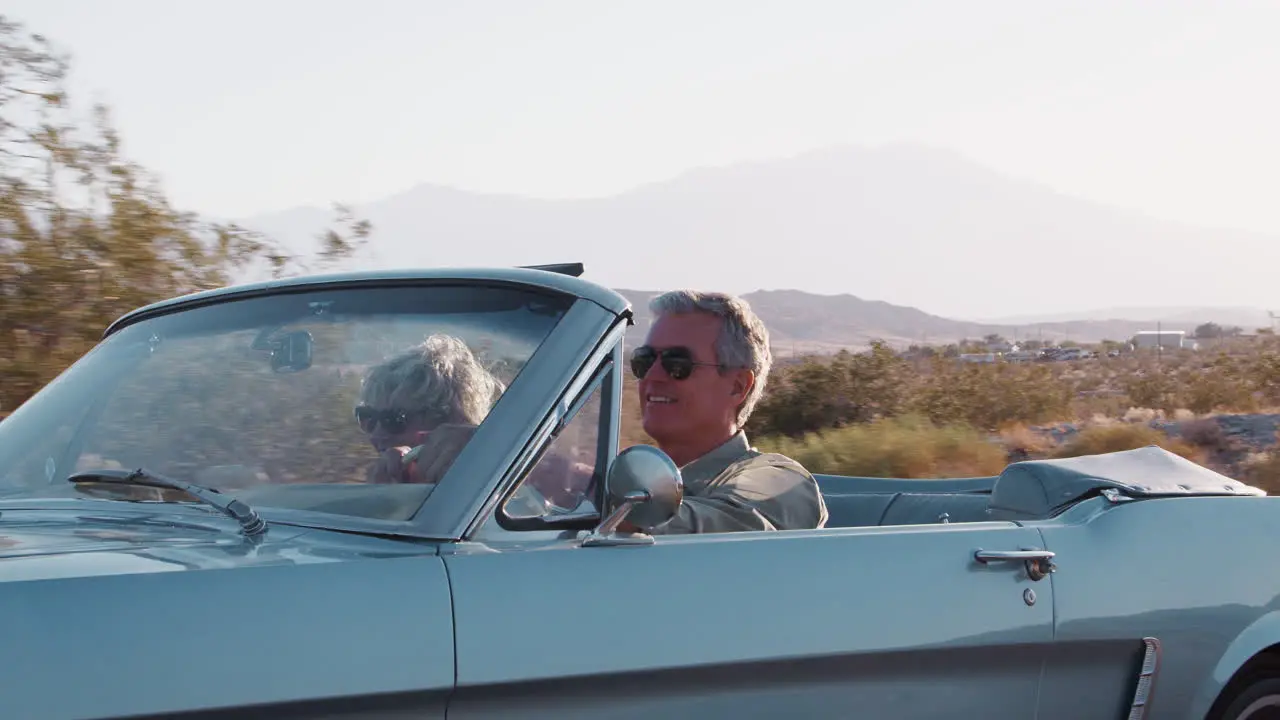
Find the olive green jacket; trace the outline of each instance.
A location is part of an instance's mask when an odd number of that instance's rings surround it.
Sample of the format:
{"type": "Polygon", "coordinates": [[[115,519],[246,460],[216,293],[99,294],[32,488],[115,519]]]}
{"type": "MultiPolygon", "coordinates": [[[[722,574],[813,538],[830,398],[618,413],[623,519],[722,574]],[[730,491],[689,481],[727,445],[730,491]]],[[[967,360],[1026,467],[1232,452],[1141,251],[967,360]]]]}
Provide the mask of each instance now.
{"type": "Polygon", "coordinates": [[[823,528],[828,518],[828,512],[815,479],[802,465],[781,454],[761,452],[750,446],[744,433],[740,431],[724,444],[680,468],[684,484],[684,500],[676,516],[669,522],[649,532],[653,534],[675,534],[823,528]]]}

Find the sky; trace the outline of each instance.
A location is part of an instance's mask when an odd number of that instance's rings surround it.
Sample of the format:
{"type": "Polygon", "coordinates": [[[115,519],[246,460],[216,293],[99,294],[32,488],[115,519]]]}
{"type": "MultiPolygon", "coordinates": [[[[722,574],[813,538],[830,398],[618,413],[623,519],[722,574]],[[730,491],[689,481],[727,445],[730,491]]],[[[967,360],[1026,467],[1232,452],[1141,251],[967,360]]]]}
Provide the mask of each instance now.
{"type": "Polygon", "coordinates": [[[304,205],[372,201],[426,182],[476,191],[558,198],[603,196],[701,167],[786,156],[826,146],[913,142],[953,149],[996,169],[1087,198],[1177,221],[1280,233],[1280,205],[1272,197],[1280,176],[1280,42],[1280,2],[1121,2],[932,1],[576,0],[551,1],[331,0],[7,0],[3,12],[72,52],[75,96],[111,105],[128,154],[158,173],[178,206],[215,217],[242,217],[304,205]]]}

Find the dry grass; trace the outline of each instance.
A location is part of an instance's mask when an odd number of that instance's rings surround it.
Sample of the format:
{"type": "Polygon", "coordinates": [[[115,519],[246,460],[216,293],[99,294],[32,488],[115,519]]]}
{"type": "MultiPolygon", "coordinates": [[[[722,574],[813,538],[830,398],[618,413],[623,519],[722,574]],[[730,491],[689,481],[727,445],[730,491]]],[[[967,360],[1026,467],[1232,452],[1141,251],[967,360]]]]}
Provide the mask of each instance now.
{"type": "MultiPolygon", "coordinates": [[[[1280,492],[1280,449],[1251,455],[1247,446],[1225,434],[1213,416],[1243,412],[1275,412],[1280,393],[1280,339],[1222,344],[1211,351],[1167,353],[1157,360],[1151,354],[1016,367],[952,365],[944,361],[915,359],[864,365],[860,376],[838,377],[842,364],[826,357],[779,364],[770,383],[774,402],[763,401],[748,433],[759,448],[787,453],[817,473],[910,478],[981,476],[999,473],[1010,461],[1112,452],[1154,445],[1244,481],[1280,492]],[[871,389],[875,399],[898,397],[897,407],[868,422],[857,411],[871,389]],[[1070,422],[1081,429],[1062,443],[1036,425],[1070,422]],[[1160,422],[1180,422],[1177,438],[1149,425],[1160,422]],[[1055,404],[1055,386],[1068,394],[1069,403],[1055,404]],[[796,407],[814,409],[796,426],[796,407]],[[831,418],[816,410],[829,407],[831,418]]],[[[654,443],[641,428],[633,378],[626,378],[622,418],[622,446],[654,443]]]]}
{"type": "Polygon", "coordinates": [[[961,425],[938,426],[916,417],[899,417],[812,434],[797,439],[778,437],[759,438],[755,444],[762,450],[783,453],[797,460],[812,472],[871,477],[936,478],[981,476],[997,474],[1007,465],[1004,449],[988,441],[974,429],[961,425]]]}
{"type": "Polygon", "coordinates": [[[1186,422],[1181,425],[1180,432],[1181,438],[1191,444],[1210,452],[1225,452],[1231,450],[1234,444],[1224,431],[1219,423],[1210,418],[1201,418],[1186,422]]]}
{"type": "Polygon", "coordinates": [[[1259,453],[1249,458],[1244,464],[1244,470],[1240,478],[1242,481],[1265,490],[1270,494],[1280,493],[1280,452],[1274,451],[1269,453],[1259,453]]]}
{"type": "Polygon", "coordinates": [[[1002,430],[999,434],[1000,442],[1010,459],[1025,459],[1044,456],[1055,447],[1053,440],[1044,434],[1035,431],[1023,424],[1018,424],[1002,430]]]}
{"type": "Polygon", "coordinates": [[[1205,462],[1205,451],[1184,440],[1170,438],[1164,433],[1145,424],[1122,423],[1109,425],[1096,425],[1084,428],[1067,443],[1050,453],[1051,457],[1062,458],[1122,451],[1155,445],[1188,459],[1198,462],[1205,462]]]}

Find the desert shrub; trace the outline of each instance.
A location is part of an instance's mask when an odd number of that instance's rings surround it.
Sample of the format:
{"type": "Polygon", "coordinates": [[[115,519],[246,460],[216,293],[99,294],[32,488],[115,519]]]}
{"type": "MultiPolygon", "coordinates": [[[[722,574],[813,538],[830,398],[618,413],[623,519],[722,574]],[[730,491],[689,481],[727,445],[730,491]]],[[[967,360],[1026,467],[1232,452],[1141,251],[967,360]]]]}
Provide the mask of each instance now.
{"type": "Polygon", "coordinates": [[[1203,418],[1183,423],[1180,427],[1179,434],[1183,440],[1195,446],[1213,450],[1226,449],[1230,440],[1220,424],[1212,418],[1203,418]]]}
{"type": "Polygon", "coordinates": [[[1006,428],[999,433],[1001,445],[1003,446],[1010,461],[1039,458],[1045,456],[1057,446],[1054,440],[1046,434],[1040,433],[1024,425],[1019,424],[1006,428]]]}
{"type": "Polygon", "coordinates": [[[1129,407],[1128,399],[1121,391],[1100,390],[1095,392],[1083,393],[1077,393],[1071,398],[1069,415],[1077,419],[1086,420],[1097,416],[1116,417],[1121,417],[1129,407]]]}
{"type": "Polygon", "coordinates": [[[796,436],[826,428],[841,426],[854,413],[846,379],[837,364],[814,359],[790,367],[773,377],[748,426],[748,432],[755,434],[782,434],[796,436]]]}
{"type": "Polygon", "coordinates": [[[1241,363],[1240,373],[1256,390],[1261,401],[1271,406],[1280,405],[1280,352],[1269,348],[1241,363]]]}
{"type": "Polygon", "coordinates": [[[985,431],[995,431],[1001,427],[1016,423],[1037,423],[1066,418],[1070,415],[1071,393],[1069,388],[1053,376],[1052,370],[1042,365],[995,364],[991,365],[958,365],[940,360],[935,362],[932,371],[912,398],[910,409],[939,425],[966,424],[985,431]]]}
{"type": "Polygon", "coordinates": [[[313,271],[351,257],[365,243],[371,228],[339,206],[334,231],[323,233],[304,259],[270,237],[176,208],[154,174],[129,158],[108,107],[81,103],[70,88],[70,57],[47,37],[4,15],[0,18],[0,214],[0,407],[13,411],[98,342],[104,327],[129,310],[164,298],[217,287],[260,272],[277,276],[313,271]]]}
{"type": "Polygon", "coordinates": [[[1175,375],[1168,370],[1156,371],[1144,369],[1126,377],[1121,384],[1132,405],[1163,410],[1167,412],[1172,412],[1179,407],[1179,388],[1175,375]]]}
{"type": "Polygon", "coordinates": [[[1256,406],[1254,394],[1255,381],[1237,359],[1221,351],[1217,356],[1198,367],[1188,369],[1181,373],[1178,382],[1186,408],[1201,414],[1221,409],[1231,409],[1239,411],[1252,411],[1256,406]]]}
{"type": "Polygon", "coordinates": [[[1186,458],[1196,461],[1201,461],[1204,452],[1184,440],[1172,439],[1162,432],[1145,424],[1110,424],[1086,427],[1051,455],[1057,458],[1063,458],[1122,451],[1155,445],[1186,458]]]}
{"type": "Polygon", "coordinates": [[[1096,393],[1105,389],[1107,377],[1095,368],[1077,368],[1069,374],[1063,376],[1063,380],[1067,382],[1075,393],[1096,393]]]}
{"type": "Polygon", "coordinates": [[[1238,479],[1248,484],[1262,489],[1271,494],[1280,494],[1280,452],[1273,452],[1261,454],[1246,464],[1238,479]]]}
{"type": "Polygon", "coordinates": [[[1145,407],[1134,407],[1130,406],[1120,417],[1122,421],[1131,423],[1140,422],[1149,422],[1159,419],[1164,419],[1164,411],[1145,407]]]}
{"type": "Polygon", "coordinates": [[[915,416],[902,416],[793,438],[782,436],[762,437],[755,442],[761,450],[781,452],[797,460],[812,472],[873,477],[930,478],[979,476],[999,473],[1007,463],[1004,450],[970,427],[959,425],[940,426],[915,416]]]}
{"type": "Polygon", "coordinates": [[[841,352],[828,360],[811,358],[797,364],[781,367],[770,380],[768,388],[747,428],[753,434],[781,434],[798,437],[806,433],[896,415],[902,410],[907,401],[909,391],[906,380],[911,371],[909,364],[885,344],[876,342],[869,351],[858,353],[841,352]]]}

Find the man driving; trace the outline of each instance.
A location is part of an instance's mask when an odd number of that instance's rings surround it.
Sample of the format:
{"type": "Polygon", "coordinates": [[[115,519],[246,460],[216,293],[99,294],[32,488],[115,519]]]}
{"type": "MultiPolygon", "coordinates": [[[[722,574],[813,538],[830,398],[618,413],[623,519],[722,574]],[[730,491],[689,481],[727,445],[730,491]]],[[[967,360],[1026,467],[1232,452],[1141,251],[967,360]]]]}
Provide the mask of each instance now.
{"type": "MultiPolygon", "coordinates": [[[[829,517],[816,480],[802,465],[784,455],[760,452],[750,446],[742,429],[763,393],[772,361],[767,330],[746,302],[732,295],[682,290],[662,294],[649,304],[654,320],[643,345],[634,351],[630,365],[637,378],[644,429],[680,468],[685,486],[685,498],[675,518],[650,533],[666,534],[822,528],[829,517]]],[[[622,529],[637,530],[624,522],[622,529]]]]}

